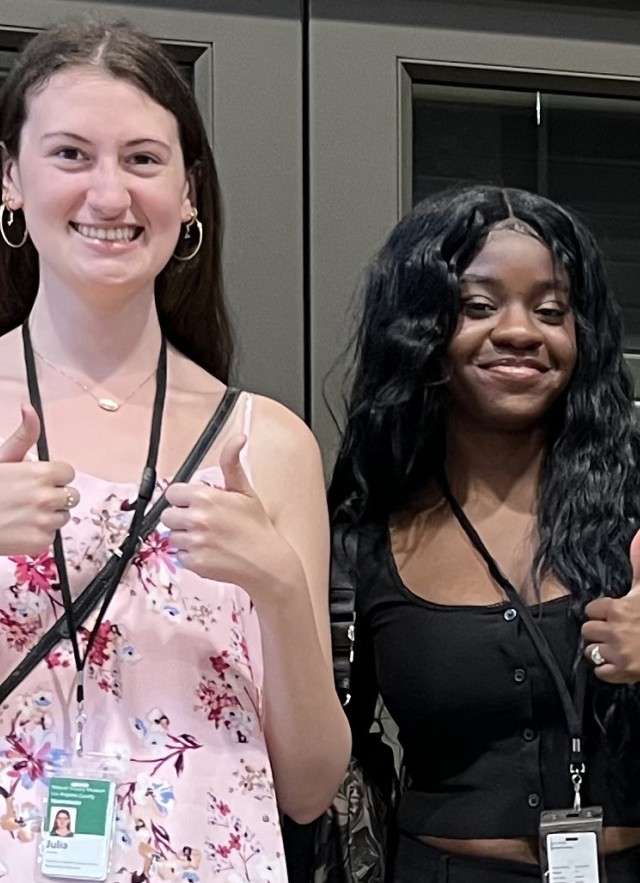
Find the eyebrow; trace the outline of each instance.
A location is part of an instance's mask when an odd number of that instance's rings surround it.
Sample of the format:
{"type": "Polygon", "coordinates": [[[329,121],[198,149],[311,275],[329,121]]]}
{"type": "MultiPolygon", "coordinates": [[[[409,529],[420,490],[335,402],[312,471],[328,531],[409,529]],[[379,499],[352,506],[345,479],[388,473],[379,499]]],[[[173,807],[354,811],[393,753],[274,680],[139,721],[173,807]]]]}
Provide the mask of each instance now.
{"type": "MultiPolygon", "coordinates": [[[[77,141],[81,143],[89,145],[91,141],[76,133],[64,131],[49,132],[41,137],[41,141],[45,141],[60,138],[65,138],[77,141]]],[[[155,144],[170,150],[171,148],[169,144],[156,138],[148,137],[135,138],[123,145],[128,148],[135,147],[144,144],[155,144]]]]}
{"type": "MultiPolygon", "coordinates": [[[[570,286],[558,278],[554,279],[548,279],[535,283],[532,287],[536,292],[553,291],[560,291],[568,294],[570,291],[570,286]]],[[[469,283],[483,284],[492,287],[502,288],[502,282],[494,277],[482,275],[464,273],[459,280],[460,284],[469,283]]]]}

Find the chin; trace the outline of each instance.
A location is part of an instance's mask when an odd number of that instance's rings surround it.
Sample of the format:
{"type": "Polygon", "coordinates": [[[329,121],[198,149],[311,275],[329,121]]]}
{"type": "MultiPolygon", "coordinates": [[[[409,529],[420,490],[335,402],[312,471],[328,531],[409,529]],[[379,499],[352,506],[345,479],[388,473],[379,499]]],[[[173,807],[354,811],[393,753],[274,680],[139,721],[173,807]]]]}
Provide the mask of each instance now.
{"type": "Polygon", "coordinates": [[[504,412],[494,412],[486,417],[484,424],[494,431],[501,431],[507,433],[519,433],[541,429],[547,426],[549,422],[549,415],[547,410],[535,413],[527,412],[517,413],[512,410],[506,413],[504,412]]]}
{"type": "Polygon", "coordinates": [[[92,300],[106,298],[117,301],[119,299],[131,297],[139,292],[147,290],[153,290],[154,278],[150,280],[146,277],[121,273],[111,275],[103,273],[79,273],[68,279],[67,283],[71,289],[78,293],[89,293],[92,300]]]}

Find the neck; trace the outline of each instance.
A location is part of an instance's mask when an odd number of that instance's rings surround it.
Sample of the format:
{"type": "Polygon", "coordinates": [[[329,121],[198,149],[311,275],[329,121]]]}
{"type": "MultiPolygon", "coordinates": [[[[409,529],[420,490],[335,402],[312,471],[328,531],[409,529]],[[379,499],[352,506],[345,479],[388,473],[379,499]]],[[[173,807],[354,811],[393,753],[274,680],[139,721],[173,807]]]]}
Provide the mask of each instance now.
{"type": "Polygon", "coordinates": [[[114,379],[124,379],[151,372],[157,361],[161,338],[161,332],[152,291],[125,298],[104,298],[92,300],[68,291],[62,294],[59,290],[53,295],[41,284],[29,321],[34,349],[56,367],[100,385],[108,384],[114,379]]]}
{"type": "Polygon", "coordinates": [[[538,426],[520,431],[506,432],[474,427],[473,431],[457,425],[454,418],[448,426],[447,439],[446,470],[452,492],[461,504],[476,506],[485,504],[492,506],[504,504],[519,511],[536,512],[540,473],[548,442],[545,427],[538,426]]]}

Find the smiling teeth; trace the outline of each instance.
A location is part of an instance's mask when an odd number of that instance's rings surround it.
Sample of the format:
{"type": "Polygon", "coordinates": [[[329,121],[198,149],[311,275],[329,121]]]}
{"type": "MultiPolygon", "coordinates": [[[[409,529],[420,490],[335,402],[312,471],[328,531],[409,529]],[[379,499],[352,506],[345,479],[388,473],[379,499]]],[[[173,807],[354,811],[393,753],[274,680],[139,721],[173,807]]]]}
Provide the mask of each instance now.
{"type": "Polygon", "coordinates": [[[132,241],[136,232],[134,228],[115,228],[111,229],[99,228],[83,225],[77,225],[76,228],[81,235],[88,238],[111,241],[132,241]]]}

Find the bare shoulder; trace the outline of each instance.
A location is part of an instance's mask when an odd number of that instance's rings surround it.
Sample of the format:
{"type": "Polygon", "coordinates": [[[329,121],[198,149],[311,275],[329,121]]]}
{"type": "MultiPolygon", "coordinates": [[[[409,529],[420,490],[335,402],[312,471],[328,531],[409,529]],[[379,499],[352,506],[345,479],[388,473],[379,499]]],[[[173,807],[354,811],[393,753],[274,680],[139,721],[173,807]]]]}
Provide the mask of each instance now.
{"type": "Polygon", "coordinates": [[[285,498],[289,499],[309,494],[312,498],[320,495],[324,501],[324,481],[321,454],[315,438],[308,426],[293,412],[273,399],[259,395],[254,395],[249,450],[250,460],[256,489],[264,501],[275,505],[279,508],[285,498]]]}
{"type": "Polygon", "coordinates": [[[299,416],[282,404],[273,399],[253,393],[252,436],[259,441],[260,447],[270,455],[278,451],[284,455],[294,454],[319,456],[319,449],[313,433],[299,416]]]}

